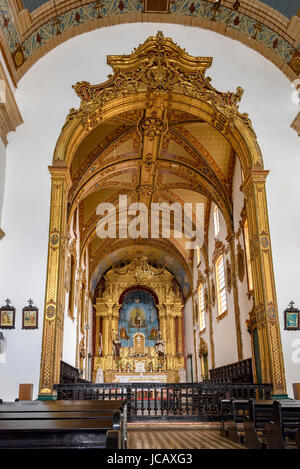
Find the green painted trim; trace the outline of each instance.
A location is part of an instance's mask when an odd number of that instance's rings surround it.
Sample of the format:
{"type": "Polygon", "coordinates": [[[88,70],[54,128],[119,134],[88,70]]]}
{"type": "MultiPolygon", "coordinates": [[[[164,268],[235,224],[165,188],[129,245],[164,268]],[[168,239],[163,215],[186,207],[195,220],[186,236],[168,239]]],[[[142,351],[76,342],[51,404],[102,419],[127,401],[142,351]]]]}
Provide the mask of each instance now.
{"type": "Polygon", "coordinates": [[[289,399],[290,400],[294,400],[290,398],[289,398],[287,394],[273,394],[275,395],[271,395],[271,399],[278,400],[285,400],[289,399]]]}
{"type": "Polygon", "coordinates": [[[38,399],[36,400],[45,401],[52,401],[57,400],[57,396],[53,395],[38,395],[38,399]]]}

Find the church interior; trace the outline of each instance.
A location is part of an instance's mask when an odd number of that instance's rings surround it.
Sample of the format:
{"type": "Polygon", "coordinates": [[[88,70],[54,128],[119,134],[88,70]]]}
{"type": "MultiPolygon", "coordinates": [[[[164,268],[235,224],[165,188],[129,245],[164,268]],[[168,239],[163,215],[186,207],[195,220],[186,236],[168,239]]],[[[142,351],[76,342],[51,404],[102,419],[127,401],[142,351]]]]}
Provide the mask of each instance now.
{"type": "Polygon", "coordinates": [[[218,449],[300,449],[300,361],[299,230],[300,40],[300,0],[217,0],[193,1],[147,0],[101,1],[47,0],[0,0],[0,317],[0,448],[218,449]]]}

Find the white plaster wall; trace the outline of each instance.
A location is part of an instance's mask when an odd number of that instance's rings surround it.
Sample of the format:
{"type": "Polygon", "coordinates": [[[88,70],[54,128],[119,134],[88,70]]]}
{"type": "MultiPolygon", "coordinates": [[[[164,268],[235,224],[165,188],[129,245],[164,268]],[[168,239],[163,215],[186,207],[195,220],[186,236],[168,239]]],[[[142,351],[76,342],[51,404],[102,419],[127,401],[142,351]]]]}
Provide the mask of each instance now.
{"type": "MultiPolygon", "coordinates": [[[[185,335],[185,357],[189,354],[193,354],[193,376],[195,382],[196,380],[196,369],[194,349],[194,342],[193,319],[193,311],[192,298],[190,297],[186,303],[184,309],[184,313],[185,335]]],[[[187,381],[190,382],[191,380],[191,372],[190,361],[188,358],[186,361],[187,381]]]]}
{"type": "MultiPolygon", "coordinates": [[[[248,298],[247,294],[248,292],[248,286],[246,268],[247,268],[245,264],[245,272],[244,281],[242,282],[236,277],[238,293],[238,299],[240,311],[240,322],[242,342],[243,352],[243,359],[252,358],[251,341],[250,335],[247,330],[246,321],[249,317],[249,312],[251,311],[253,304],[253,300],[248,298]]],[[[242,183],[241,170],[240,162],[237,158],[236,161],[233,179],[233,198],[234,202],[233,209],[234,229],[236,233],[239,228],[239,223],[241,219],[241,212],[244,205],[244,194],[241,192],[240,187],[242,183]]],[[[244,238],[242,233],[239,240],[243,250],[245,253],[244,238]]],[[[236,247],[239,241],[235,240],[236,247]]]]}
{"type": "Polygon", "coordinates": [[[4,197],[5,183],[5,179],[6,159],[6,148],[1,139],[0,140],[0,228],[3,226],[1,225],[2,219],[2,212],[4,197]]]}
{"type": "Polygon", "coordinates": [[[77,309],[75,309],[75,318],[73,321],[70,317],[68,313],[68,309],[69,293],[67,293],[66,296],[65,308],[64,319],[64,328],[63,345],[63,349],[62,360],[71,365],[76,367],[76,349],[77,327],[77,309]]]}
{"type": "MultiPolygon", "coordinates": [[[[44,299],[50,193],[50,179],[47,166],[51,163],[54,147],[70,107],[78,107],[79,101],[72,88],[73,83],[82,80],[98,83],[104,81],[111,70],[106,63],[106,55],[128,53],[150,35],[154,35],[160,29],[193,55],[214,56],[214,62],[209,72],[214,86],[222,91],[233,90],[239,85],[245,88],[241,106],[241,112],[248,112],[252,119],[264,157],[265,167],[272,170],[267,185],[270,213],[270,220],[278,294],[279,312],[283,310],[292,297],[300,306],[299,271],[300,242],[298,242],[300,225],[298,205],[300,190],[298,179],[300,165],[299,152],[299,137],[289,126],[299,109],[291,100],[292,88],[287,78],[272,64],[255,52],[238,42],[209,31],[175,25],[151,24],[147,23],[114,26],[76,37],[53,50],[30,69],[20,82],[15,96],[25,123],[10,135],[7,154],[6,185],[2,221],[2,227],[7,234],[0,244],[0,303],[9,295],[17,309],[17,330],[4,332],[8,339],[7,364],[0,364],[0,396],[9,399],[16,397],[18,384],[22,381],[35,383],[34,391],[37,395],[39,374],[43,303],[44,299]],[[20,331],[21,309],[30,296],[40,308],[40,328],[36,331],[20,331]]],[[[299,380],[299,366],[291,366],[290,350],[292,333],[284,335],[288,382],[299,380]]]]}
{"type": "MultiPolygon", "coordinates": [[[[233,290],[232,288],[230,293],[226,290],[227,304],[228,314],[221,320],[217,321],[218,314],[217,295],[216,298],[215,304],[212,308],[212,320],[214,340],[215,360],[215,368],[228,364],[233,363],[238,361],[235,318],[234,309],[233,290]]],[[[216,237],[220,241],[227,247],[228,245],[226,240],[227,234],[226,224],[222,214],[219,209],[220,231],[215,238],[214,223],[214,203],[211,207],[208,237],[209,263],[209,266],[214,268],[211,276],[214,280],[216,290],[217,292],[217,284],[215,272],[215,266],[212,262],[215,246],[215,241],[216,237]]],[[[226,267],[226,259],[230,260],[230,250],[228,253],[224,253],[224,264],[226,267]]]]}

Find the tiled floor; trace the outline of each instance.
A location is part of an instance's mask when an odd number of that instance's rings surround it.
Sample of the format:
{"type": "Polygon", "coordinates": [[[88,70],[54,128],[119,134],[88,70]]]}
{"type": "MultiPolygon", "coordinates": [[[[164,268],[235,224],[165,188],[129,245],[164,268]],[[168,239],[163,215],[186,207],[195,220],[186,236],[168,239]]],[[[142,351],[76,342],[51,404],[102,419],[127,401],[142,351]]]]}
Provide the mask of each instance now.
{"type": "Polygon", "coordinates": [[[170,425],[153,425],[152,429],[150,424],[143,428],[141,424],[129,426],[128,431],[128,448],[131,449],[244,449],[243,446],[221,437],[218,430],[215,425],[195,426],[190,425],[188,429],[184,429],[177,425],[174,427],[170,425]]]}

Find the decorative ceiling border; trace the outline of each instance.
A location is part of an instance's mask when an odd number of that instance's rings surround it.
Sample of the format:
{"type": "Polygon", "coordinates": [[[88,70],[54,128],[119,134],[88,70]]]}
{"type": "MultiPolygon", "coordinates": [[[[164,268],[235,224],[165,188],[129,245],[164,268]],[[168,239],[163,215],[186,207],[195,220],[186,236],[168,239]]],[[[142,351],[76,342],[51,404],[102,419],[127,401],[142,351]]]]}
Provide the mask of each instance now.
{"type": "Polygon", "coordinates": [[[16,81],[22,77],[33,63],[57,45],[79,34],[101,27],[124,23],[143,22],[161,22],[203,27],[238,40],[259,52],[281,69],[293,81],[300,73],[300,50],[299,46],[300,32],[300,17],[292,17],[290,21],[271,8],[269,10],[274,12],[273,18],[264,15],[264,11],[259,11],[254,19],[255,9],[248,6],[246,1],[236,9],[233,1],[219,1],[215,3],[208,0],[186,1],[172,0],[167,13],[144,13],[143,0],[103,0],[84,3],[80,2],[70,2],[66,1],[58,4],[50,19],[46,8],[39,9],[39,17],[47,19],[43,24],[39,24],[38,17],[27,10],[21,10],[17,1],[0,0],[0,11],[1,35],[8,45],[8,60],[12,66],[16,81]],[[276,32],[273,19],[278,17],[276,32]],[[262,20],[269,24],[263,24],[262,20]]]}

